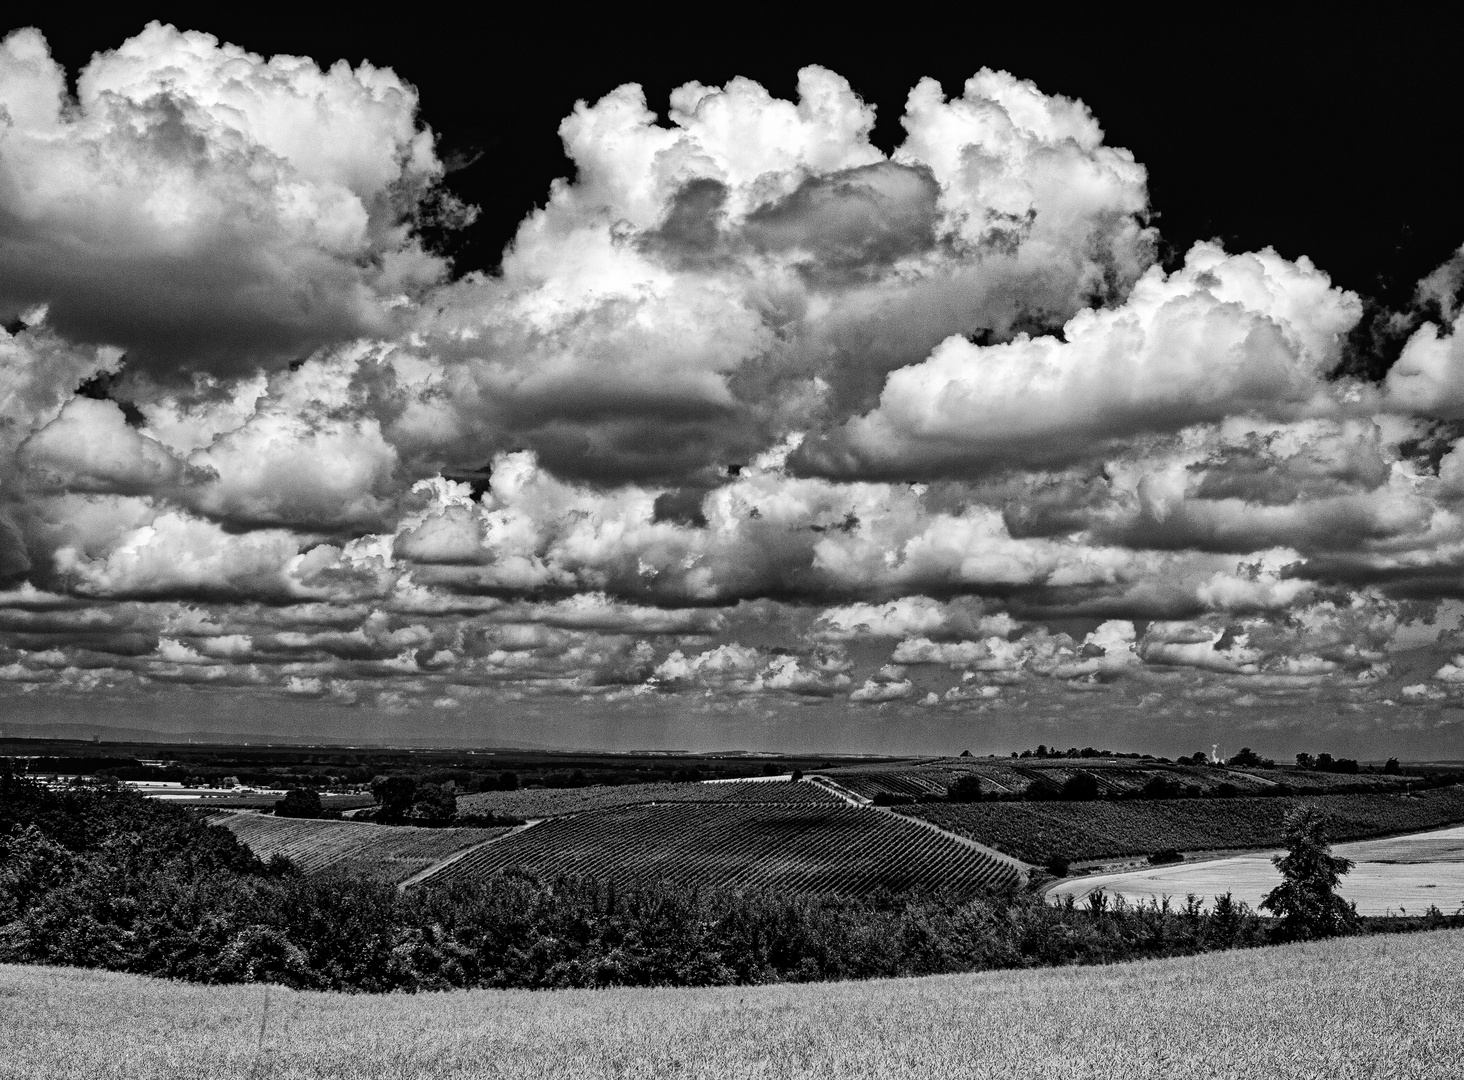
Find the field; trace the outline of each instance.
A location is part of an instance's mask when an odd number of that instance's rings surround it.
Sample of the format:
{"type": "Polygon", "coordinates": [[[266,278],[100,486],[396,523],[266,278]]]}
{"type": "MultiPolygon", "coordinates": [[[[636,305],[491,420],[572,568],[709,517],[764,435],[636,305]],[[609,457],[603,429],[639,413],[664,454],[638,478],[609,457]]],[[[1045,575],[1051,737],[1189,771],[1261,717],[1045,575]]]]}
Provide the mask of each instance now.
{"type": "Polygon", "coordinates": [[[1123,758],[1053,759],[949,758],[897,763],[845,766],[819,770],[820,774],[868,800],[878,795],[941,796],[956,778],[973,774],[980,777],[985,791],[995,794],[1021,794],[1035,783],[1058,787],[1079,771],[1094,776],[1101,796],[1112,798],[1136,794],[1156,778],[1200,796],[1216,795],[1222,785],[1228,785],[1241,795],[1266,795],[1282,784],[1299,794],[1324,793],[1341,787],[1388,791],[1399,789],[1411,779],[1377,774],[1336,774],[1284,767],[1262,770],[1182,766],[1151,760],[1123,758]]]}
{"type": "Polygon", "coordinates": [[[948,888],[962,894],[1017,883],[1018,867],[955,839],[891,814],[841,805],[766,805],[735,803],[666,803],[611,809],[552,819],[475,851],[425,879],[434,882],[485,875],[515,866],[543,874],[570,873],[628,883],[666,878],[689,884],[737,888],[772,887],[811,894],[866,895],[881,889],[948,888]]]}
{"type": "Polygon", "coordinates": [[[1329,835],[1335,842],[1436,828],[1464,821],[1464,787],[1451,787],[1411,795],[1365,794],[1295,797],[1064,802],[987,802],[967,804],[922,804],[899,808],[901,813],[920,818],[1036,865],[1057,857],[1075,861],[1148,854],[1166,848],[1187,851],[1274,847],[1280,844],[1284,814],[1303,801],[1321,807],[1330,818],[1329,835]]]}
{"type": "MultiPolygon", "coordinates": [[[[1432,905],[1449,914],[1464,909],[1464,826],[1429,833],[1335,845],[1333,852],[1356,861],[1353,870],[1343,878],[1337,892],[1354,903],[1363,915],[1420,914],[1432,905]]],[[[1264,895],[1281,882],[1280,875],[1266,855],[1249,856],[1157,867],[1127,873],[1095,876],[1062,881],[1048,893],[1054,899],[1070,894],[1080,901],[1096,890],[1119,895],[1132,902],[1180,898],[1192,893],[1209,902],[1211,897],[1228,892],[1256,909],[1264,895]]]]}
{"type": "Polygon", "coordinates": [[[409,996],[330,995],[259,986],[203,986],[76,969],[0,966],[0,1078],[172,1080],[441,1078],[445,1080],[651,1078],[706,1080],[919,1077],[923,1080],[1123,1077],[1127,1080],[1270,1080],[1396,1078],[1456,1080],[1464,1051],[1464,930],[1399,936],[1359,938],[1101,967],[1049,969],[863,982],[717,988],[578,991],[475,991],[409,996]]]}
{"type": "Polygon", "coordinates": [[[266,860],[277,854],[288,856],[305,873],[338,873],[395,883],[401,882],[438,864],[454,854],[503,835],[508,829],[449,828],[435,829],[400,826],[381,826],[345,821],[284,818],[245,812],[218,819],[216,823],[229,829],[259,857],[266,860]]]}
{"type": "Polygon", "coordinates": [[[589,786],[573,788],[536,788],[505,792],[486,792],[458,797],[459,814],[506,814],[531,820],[624,806],[672,802],[803,804],[840,804],[842,800],[811,783],[785,780],[746,780],[709,783],[688,782],[589,786]]]}

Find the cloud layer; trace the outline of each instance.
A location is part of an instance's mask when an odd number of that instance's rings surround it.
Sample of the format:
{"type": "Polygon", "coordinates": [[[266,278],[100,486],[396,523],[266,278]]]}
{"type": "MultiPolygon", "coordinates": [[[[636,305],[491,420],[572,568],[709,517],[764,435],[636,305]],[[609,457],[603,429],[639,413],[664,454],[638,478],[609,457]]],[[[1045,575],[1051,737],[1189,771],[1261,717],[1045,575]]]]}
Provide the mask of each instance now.
{"type": "Polygon", "coordinates": [[[576,108],[559,130],[574,169],[523,222],[497,274],[456,277],[417,231],[472,217],[438,186],[444,172],[412,86],[387,68],[257,55],[156,23],[80,71],[73,93],[38,31],[14,31],[0,50],[0,695],[146,695],[181,686],[238,700],[320,701],[402,714],[551,699],[567,710],[681,700],[695,709],[876,710],[893,717],[1144,708],[1235,718],[1305,706],[1373,723],[1452,724],[1444,708],[1464,694],[1453,638],[1464,588],[1464,332],[1462,254],[1420,283],[1400,359],[1376,382],[1344,374],[1364,303],[1308,261],[1199,243],[1169,270],[1157,263],[1143,165],[1107,142],[1089,109],[1002,72],[979,71],[953,96],[928,79],[909,92],[902,143],[887,155],[870,141],[875,113],[837,73],[806,67],[790,102],[747,80],[680,87],[660,117],[634,84],[576,108]]]}

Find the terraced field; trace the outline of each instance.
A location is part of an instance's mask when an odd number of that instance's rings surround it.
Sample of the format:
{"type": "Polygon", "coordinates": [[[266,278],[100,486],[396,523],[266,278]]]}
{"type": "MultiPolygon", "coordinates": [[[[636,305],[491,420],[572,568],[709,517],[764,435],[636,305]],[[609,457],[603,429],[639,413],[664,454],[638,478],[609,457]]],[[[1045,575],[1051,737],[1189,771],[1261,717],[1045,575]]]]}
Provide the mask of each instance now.
{"type": "Polygon", "coordinates": [[[476,850],[424,879],[435,882],[483,876],[515,867],[542,874],[575,874],[626,883],[665,879],[693,885],[738,888],[770,887],[811,894],[864,896],[882,889],[945,888],[964,894],[1013,886],[1019,881],[1019,868],[948,836],[895,815],[847,806],[668,803],[593,811],[547,821],[476,850]]]}
{"type": "Polygon", "coordinates": [[[486,792],[458,797],[457,805],[460,814],[498,814],[537,819],[616,807],[668,802],[833,805],[842,802],[838,797],[806,781],[776,780],[660,783],[554,789],[526,789],[509,792],[486,792]]]}
{"type": "Polygon", "coordinates": [[[394,883],[402,882],[459,852],[506,834],[508,829],[453,828],[435,829],[400,826],[382,826],[345,821],[282,818],[243,811],[218,820],[217,824],[229,829],[259,857],[266,860],[278,854],[290,858],[304,873],[335,873],[394,883]]]}
{"type": "Polygon", "coordinates": [[[1321,807],[1330,819],[1329,836],[1338,842],[1436,828],[1464,821],[1464,786],[1409,794],[1356,794],[1295,797],[1064,802],[990,802],[967,804],[921,804],[899,808],[901,813],[928,821],[1036,865],[1056,857],[1071,861],[1147,854],[1166,848],[1189,851],[1279,846],[1285,813],[1303,802],[1321,807]]]}

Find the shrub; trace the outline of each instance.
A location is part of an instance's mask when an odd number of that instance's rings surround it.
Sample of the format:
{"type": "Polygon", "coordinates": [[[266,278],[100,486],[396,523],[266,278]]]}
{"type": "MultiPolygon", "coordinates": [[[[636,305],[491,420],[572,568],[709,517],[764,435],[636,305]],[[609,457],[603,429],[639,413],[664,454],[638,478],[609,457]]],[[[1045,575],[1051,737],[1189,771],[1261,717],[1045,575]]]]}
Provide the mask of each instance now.
{"type": "Polygon", "coordinates": [[[1055,877],[1062,878],[1067,876],[1070,869],[1070,865],[1067,859],[1058,856],[1048,860],[1045,867],[1046,871],[1055,877]]]}
{"type": "Polygon", "coordinates": [[[968,774],[957,778],[946,788],[946,799],[951,802],[965,803],[978,802],[982,797],[982,789],[980,777],[975,774],[968,774]]]}
{"type": "Polygon", "coordinates": [[[1062,798],[1071,801],[1091,801],[1099,798],[1099,786],[1096,777],[1087,772],[1080,771],[1075,773],[1066,780],[1062,786],[1061,793],[1062,798]]]}
{"type": "Polygon", "coordinates": [[[1161,849],[1150,854],[1146,860],[1152,865],[1163,865],[1177,863],[1183,861],[1182,855],[1174,849],[1161,849]]]}

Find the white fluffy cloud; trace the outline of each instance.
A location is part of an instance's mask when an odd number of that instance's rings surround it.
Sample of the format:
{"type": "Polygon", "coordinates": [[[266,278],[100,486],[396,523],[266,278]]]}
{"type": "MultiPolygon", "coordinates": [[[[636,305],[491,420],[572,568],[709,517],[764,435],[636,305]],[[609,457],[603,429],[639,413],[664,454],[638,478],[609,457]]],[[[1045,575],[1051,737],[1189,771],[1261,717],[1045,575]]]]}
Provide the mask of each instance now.
{"type": "Polygon", "coordinates": [[[1001,72],[979,71],[953,97],[929,79],[910,91],[893,153],[872,144],[873,108],[836,72],[806,67],[790,102],[745,79],[676,89],[664,123],[633,84],[575,108],[559,130],[574,169],[522,223],[497,275],[455,279],[411,235],[422,215],[468,215],[437,187],[443,171],[411,85],[386,68],[254,55],[206,36],[154,25],[80,71],[73,93],[37,31],[14,31],[0,45],[0,675],[8,691],[276,695],[404,713],[510,701],[656,703],[679,693],[705,710],[873,704],[892,710],[1023,708],[1141,693],[1215,708],[1303,693],[1435,709],[1461,665],[1394,661],[1410,648],[1456,651],[1431,624],[1464,571],[1464,360],[1457,257],[1423,282],[1401,358],[1377,384],[1335,375],[1362,305],[1308,261],[1197,244],[1172,274],[1154,266],[1145,172],[1084,107],[1001,72]]]}
{"type": "Polygon", "coordinates": [[[43,37],[35,30],[15,30],[0,45],[0,104],[7,118],[0,135],[0,307],[9,319],[36,303],[46,303],[55,326],[76,340],[125,346],[138,363],[235,371],[254,362],[293,358],[331,340],[390,328],[390,301],[440,278],[443,268],[412,242],[400,218],[441,173],[428,132],[416,125],[416,94],[391,72],[364,64],[353,71],[342,62],[324,72],[311,60],[279,56],[269,61],[203,34],[153,24],[115,51],[99,53],[78,76],[74,101],[43,37]]]}
{"type": "Polygon", "coordinates": [[[890,373],[875,410],[850,422],[826,446],[806,451],[808,461],[842,471],[903,475],[908,472],[979,470],[1005,464],[1060,464],[1103,451],[1112,441],[1150,432],[1166,432],[1235,415],[1288,419],[1312,411],[1336,410],[1322,378],[1339,361],[1343,337],[1361,313],[1356,297],[1336,289],[1305,260],[1291,264],[1270,251],[1229,257],[1214,244],[1199,244],[1189,253],[1184,267],[1170,276],[1151,268],[1120,307],[1079,312],[1065,325],[1063,338],[1022,336],[1009,343],[981,346],[956,335],[946,340],[925,361],[890,373]]]}

